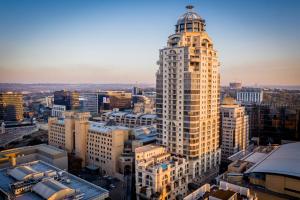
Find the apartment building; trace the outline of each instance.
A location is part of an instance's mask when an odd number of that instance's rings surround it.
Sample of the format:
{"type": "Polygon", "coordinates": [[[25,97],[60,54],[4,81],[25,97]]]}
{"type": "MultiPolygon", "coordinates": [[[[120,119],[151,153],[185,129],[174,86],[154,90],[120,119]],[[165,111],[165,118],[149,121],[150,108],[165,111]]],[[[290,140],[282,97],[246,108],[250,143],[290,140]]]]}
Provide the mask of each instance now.
{"type": "Polygon", "coordinates": [[[136,183],[136,189],[137,199],[160,199],[164,200],[169,199],[176,199],[180,197],[184,197],[187,193],[188,189],[187,187],[189,170],[188,161],[183,157],[171,155],[164,147],[150,144],[150,145],[143,146],[135,149],[136,183]]]}
{"type": "Polygon", "coordinates": [[[237,104],[233,98],[226,97],[223,102],[221,106],[221,134],[222,142],[221,146],[222,156],[222,161],[226,162],[228,157],[240,151],[246,150],[249,144],[249,128],[248,115],[246,115],[245,108],[237,104]]]}
{"type": "Polygon", "coordinates": [[[218,57],[212,40],[209,36],[205,29],[206,24],[204,19],[193,10],[193,6],[187,6],[187,11],[177,21],[175,33],[168,37],[167,46],[159,51],[159,68],[156,74],[156,112],[158,117],[157,122],[158,138],[159,144],[164,146],[173,154],[189,156],[189,172],[192,179],[200,182],[205,179],[211,178],[217,173],[220,160],[219,134],[220,92],[220,77],[218,57]]]}

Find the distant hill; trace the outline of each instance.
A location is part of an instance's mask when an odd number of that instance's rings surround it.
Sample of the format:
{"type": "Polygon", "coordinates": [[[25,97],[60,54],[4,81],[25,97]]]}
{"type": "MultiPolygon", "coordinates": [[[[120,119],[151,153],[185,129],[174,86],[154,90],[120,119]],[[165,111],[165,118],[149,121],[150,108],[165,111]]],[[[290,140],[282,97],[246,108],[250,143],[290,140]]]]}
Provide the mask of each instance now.
{"type": "Polygon", "coordinates": [[[61,83],[55,84],[44,84],[46,83],[38,84],[32,84],[10,83],[0,83],[0,91],[12,91],[19,92],[23,91],[34,92],[38,92],[42,91],[47,92],[52,92],[58,90],[64,90],[62,89],[69,90],[86,91],[86,90],[90,91],[105,90],[127,90],[132,89],[133,86],[137,86],[145,89],[148,88],[154,88],[156,84],[59,84],[61,83]]]}

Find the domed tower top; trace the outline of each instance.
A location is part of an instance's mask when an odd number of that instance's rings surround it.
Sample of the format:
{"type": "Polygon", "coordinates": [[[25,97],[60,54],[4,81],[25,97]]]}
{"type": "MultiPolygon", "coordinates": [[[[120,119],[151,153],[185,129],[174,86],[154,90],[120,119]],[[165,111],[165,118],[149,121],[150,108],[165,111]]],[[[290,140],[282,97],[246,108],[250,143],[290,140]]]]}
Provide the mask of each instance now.
{"type": "Polygon", "coordinates": [[[195,7],[191,5],[187,5],[186,8],[187,8],[187,12],[181,16],[179,18],[176,25],[176,33],[191,32],[200,32],[205,31],[205,20],[200,17],[197,13],[193,11],[193,7],[195,7]]]}

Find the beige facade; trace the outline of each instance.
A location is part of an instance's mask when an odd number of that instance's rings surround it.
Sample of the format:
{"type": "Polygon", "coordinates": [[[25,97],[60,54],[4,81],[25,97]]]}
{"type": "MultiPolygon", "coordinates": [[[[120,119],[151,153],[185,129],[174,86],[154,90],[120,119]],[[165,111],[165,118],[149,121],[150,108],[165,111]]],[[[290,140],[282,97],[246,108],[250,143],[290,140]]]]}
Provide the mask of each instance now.
{"type": "Polygon", "coordinates": [[[222,154],[222,161],[228,161],[227,158],[236,153],[240,151],[246,150],[249,144],[249,127],[248,116],[245,112],[245,108],[237,104],[232,98],[226,97],[221,107],[221,130],[222,142],[221,146],[222,154]]]}
{"type": "Polygon", "coordinates": [[[95,122],[88,121],[89,113],[83,113],[68,111],[70,112],[65,112],[65,119],[61,120],[54,118],[49,118],[49,131],[48,135],[49,139],[49,144],[59,148],[66,149],[69,153],[73,152],[78,157],[82,159],[82,166],[99,167],[104,174],[115,175],[118,168],[118,160],[124,148],[124,142],[128,140],[128,134],[129,130],[123,127],[113,126],[105,126],[104,124],[95,122]]]}
{"type": "Polygon", "coordinates": [[[170,199],[175,199],[179,197],[184,197],[187,193],[188,188],[187,188],[189,169],[187,160],[185,158],[177,156],[172,156],[164,147],[155,145],[147,145],[135,149],[136,175],[136,187],[137,199],[156,199],[163,200],[170,199]]]}
{"type": "Polygon", "coordinates": [[[218,57],[211,38],[209,36],[205,30],[205,21],[198,14],[193,11],[191,6],[188,6],[187,12],[178,19],[175,34],[169,36],[168,40],[167,47],[160,50],[159,56],[156,87],[157,94],[156,107],[158,118],[157,128],[159,133],[159,144],[163,145],[171,152],[175,154],[188,156],[190,169],[189,171],[191,178],[198,180],[205,178],[206,174],[217,171],[220,160],[219,135],[219,109],[220,77],[218,57]]]}

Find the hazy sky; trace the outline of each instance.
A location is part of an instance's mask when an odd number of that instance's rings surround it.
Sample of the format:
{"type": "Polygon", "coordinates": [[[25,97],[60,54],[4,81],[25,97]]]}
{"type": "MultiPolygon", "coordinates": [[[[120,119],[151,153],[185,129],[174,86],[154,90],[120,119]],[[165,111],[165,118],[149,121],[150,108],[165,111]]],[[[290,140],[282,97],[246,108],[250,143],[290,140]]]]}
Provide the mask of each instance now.
{"type": "Polygon", "coordinates": [[[247,85],[275,85],[300,85],[300,1],[296,0],[200,0],[196,1],[174,0],[145,0],[133,1],[93,0],[0,0],[0,82],[39,83],[154,83],[159,49],[166,45],[167,37],[173,33],[177,18],[185,12],[185,5],[194,4],[195,10],[207,21],[207,31],[212,38],[219,53],[221,65],[221,83],[226,84],[230,81],[241,81],[247,85]]]}

